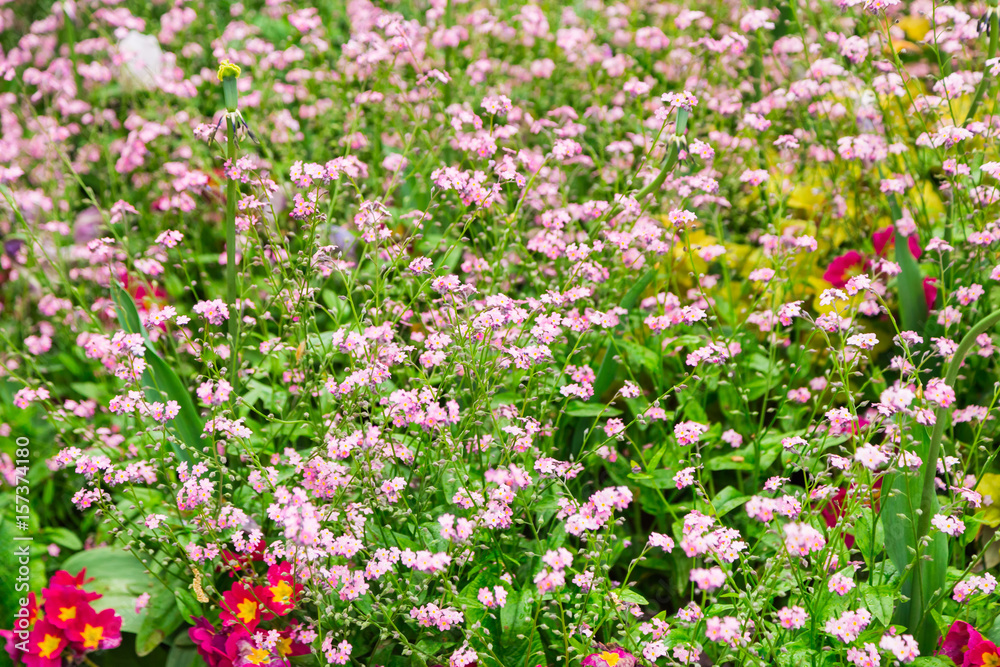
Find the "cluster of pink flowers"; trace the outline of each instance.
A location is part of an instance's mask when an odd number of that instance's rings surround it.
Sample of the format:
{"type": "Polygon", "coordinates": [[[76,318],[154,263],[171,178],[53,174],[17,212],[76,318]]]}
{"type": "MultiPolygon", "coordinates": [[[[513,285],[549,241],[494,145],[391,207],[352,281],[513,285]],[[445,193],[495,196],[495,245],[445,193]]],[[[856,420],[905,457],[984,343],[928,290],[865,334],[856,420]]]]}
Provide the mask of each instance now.
{"type": "MultiPolygon", "coordinates": [[[[31,9],[0,3],[0,77],[0,181],[4,196],[0,252],[1,368],[13,405],[0,407],[0,436],[30,434],[40,453],[0,452],[0,480],[60,483],[77,508],[101,511],[100,529],[78,542],[128,549],[190,584],[168,592],[188,619],[197,599],[212,619],[195,619],[191,635],[207,665],[285,667],[308,651],[329,664],[447,663],[451,667],[502,662],[632,667],[643,661],[684,665],[838,661],[867,667],[913,662],[940,617],[981,618],[997,579],[968,566],[995,518],[993,381],[999,356],[989,318],[1000,276],[1000,162],[997,158],[995,12],[981,4],[942,7],[925,0],[839,0],[805,8],[732,3],[384,3],[349,0],[333,18],[324,3],[244,2],[215,12],[189,0],[153,5],[84,0],[31,9]],[[936,603],[906,635],[885,612],[884,596],[932,574],[952,595],[910,590],[913,605],[936,603]],[[927,522],[933,535],[910,537],[927,522]]],[[[948,644],[963,665],[990,647],[961,626],[948,644]]],[[[27,663],[54,667],[68,648],[34,636],[27,663]]]]}

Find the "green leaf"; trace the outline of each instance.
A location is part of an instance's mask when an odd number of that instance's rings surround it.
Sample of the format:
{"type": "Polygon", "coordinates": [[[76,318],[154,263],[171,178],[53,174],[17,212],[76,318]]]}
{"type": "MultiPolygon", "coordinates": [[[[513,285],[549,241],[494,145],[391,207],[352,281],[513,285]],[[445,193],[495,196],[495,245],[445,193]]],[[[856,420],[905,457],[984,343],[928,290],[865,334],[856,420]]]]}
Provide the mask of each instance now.
{"type": "Polygon", "coordinates": [[[188,621],[193,617],[198,617],[203,615],[203,611],[200,604],[192,592],[187,589],[178,589],[174,591],[177,608],[183,620],[188,621]]]}
{"type": "Polygon", "coordinates": [[[576,401],[568,405],[565,411],[565,415],[576,417],[596,417],[603,416],[610,417],[622,414],[622,411],[613,407],[604,405],[599,403],[584,403],[576,401]]]}
{"type": "Polygon", "coordinates": [[[77,535],[68,529],[59,527],[60,528],[46,528],[43,532],[43,536],[60,546],[73,551],[78,551],[83,548],[83,544],[77,535]]]}
{"type": "Polygon", "coordinates": [[[136,654],[141,657],[148,655],[160,645],[168,635],[172,634],[182,623],[181,615],[177,608],[175,597],[172,591],[160,587],[151,599],[150,603],[143,613],[143,620],[136,638],[136,654]]]}
{"type": "Polygon", "coordinates": [[[641,486],[659,490],[676,487],[673,478],[674,474],[665,469],[656,469],[643,474],[639,474],[629,473],[628,478],[636,481],[641,486]]]}
{"type": "Polygon", "coordinates": [[[169,651],[166,663],[166,667],[194,667],[196,660],[200,662],[199,656],[196,648],[174,646],[169,651]]]}
{"type": "Polygon", "coordinates": [[[876,557],[883,553],[885,546],[885,535],[881,519],[875,516],[871,508],[866,507],[861,510],[860,515],[857,519],[853,533],[856,545],[870,570],[874,567],[876,557]]]}
{"type": "Polygon", "coordinates": [[[85,568],[87,578],[94,578],[93,582],[87,584],[86,589],[106,595],[112,593],[140,595],[151,590],[153,580],[142,563],[130,553],[110,547],[99,547],[75,554],[63,562],[62,568],[74,575],[85,568]]]}
{"type": "MultiPolygon", "coordinates": [[[[910,249],[907,238],[901,235],[898,230],[894,232],[894,240],[896,260],[902,270],[897,278],[901,318],[903,329],[923,333],[928,313],[923,288],[923,281],[919,267],[910,249]]],[[[893,220],[897,223],[902,217],[902,212],[894,194],[889,193],[888,197],[889,205],[893,220]]]]}
{"type": "Polygon", "coordinates": [[[629,340],[623,339],[615,340],[615,344],[624,350],[630,360],[638,364],[650,372],[655,371],[660,365],[660,358],[655,352],[639,344],[629,340]]]}
{"type": "Polygon", "coordinates": [[[917,658],[911,663],[912,667],[954,667],[954,662],[949,658],[938,656],[922,656],[917,658]]]}
{"type": "Polygon", "coordinates": [[[750,498],[750,496],[744,495],[732,486],[727,486],[721,490],[712,498],[711,502],[716,511],[718,517],[722,517],[734,509],[746,503],[750,498]]]}
{"type": "Polygon", "coordinates": [[[649,604],[648,600],[630,588],[619,588],[617,593],[621,600],[627,602],[645,606],[649,604]]]}
{"type": "MultiPolygon", "coordinates": [[[[923,489],[920,475],[906,471],[886,475],[883,481],[883,493],[884,501],[881,515],[884,528],[885,549],[897,571],[904,572],[914,556],[912,552],[918,541],[918,518],[917,511],[920,507],[923,489]]],[[[935,593],[945,586],[949,553],[947,540],[941,532],[935,532],[931,537],[930,543],[922,552],[924,567],[911,569],[902,584],[901,594],[910,600],[897,604],[894,622],[901,625],[909,625],[911,616],[915,613],[920,616],[935,593]],[[919,584],[913,574],[916,570],[920,572],[919,584]],[[912,605],[919,605],[916,612],[912,609],[912,605]]],[[[925,428],[914,424],[910,429],[917,445],[915,452],[924,462],[929,461],[930,439],[925,428]]],[[[908,628],[915,636],[923,649],[935,641],[937,632],[932,623],[924,623],[923,627],[927,634],[919,636],[916,628],[908,628]]],[[[929,508],[931,515],[936,514],[940,506],[936,497],[931,498],[929,508]]]]}
{"type": "MultiPolygon", "coordinates": [[[[147,349],[144,356],[148,366],[143,375],[143,383],[148,398],[153,401],[172,400],[176,401],[180,408],[179,414],[170,423],[171,428],[188,447],[197,451],[201,445],[201,437],[203,426],[191,396],[174,371],[156,352],[141,321],[132,297],[113,279],[111,283],[111,290],[119,321],[123,329],[131,333],[142,333],[147,349]]],[[[180,461],[191,462],[190,455],[171,441],[171,446],[180,461]]]]}
{"type": "MultiPolygon", "coordinates": [[[[615,355],[612,350],[614,333],[609,333],[609,346],[606,350],[604,357],[595,378],[594,387],[594,396],[592,400],[599,400],[612,384],[617,373],[619,363],[614,359],[615,355]]],[[[632,310],[642,293],[656,275],[656,268],[649,268],[627,292],[620,303],[620,307],[626,310],[632,310]]]]}
{"type": "Polygon", "coordinates": [[[532,617],[530,613],[530,609],[532,602],[528,591],[509,591],[507,602],[500,610],[500,617],[501,629],[503,638],[512,639],[519,634],[525,634],[532,624],[532,617]]]}
{"type": "Polygon", "coordinates": [[[864,591],[862,596],[865,602],[866,607],[883,626],[889,625],[894,611],[895,595],[888,587],[880,587],[876,588],[866,585],[862,586],[864,591]]]}

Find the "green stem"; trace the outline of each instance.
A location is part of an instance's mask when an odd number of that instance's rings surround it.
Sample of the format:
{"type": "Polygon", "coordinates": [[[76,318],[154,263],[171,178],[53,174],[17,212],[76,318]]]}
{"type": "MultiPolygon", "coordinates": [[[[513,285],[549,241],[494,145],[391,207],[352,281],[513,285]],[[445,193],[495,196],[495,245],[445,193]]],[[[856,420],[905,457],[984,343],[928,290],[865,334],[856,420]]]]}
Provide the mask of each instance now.
{"type": "MultiPolygon", "coordinates": [[[[238,393],[238,346],[240,309],[237,303],[236,250],[236,236],[235,221],[238,186],[236,178],[228,178],[227,183],[226,217],[227,281],[227,303],[229,310],[229,324],[230,352],[229,359],[231,383],[234,393],[238,393]]],[[[236,120],[231,116],[227,116],[227,155],[231,169],[235,169],[236,153],[236,120]]]]}
{"type": "Polygon", "coordinates": [[[684,139],[690,111],[683,109],[678,109],[675,125],[675,131],[669,145],[667,153],[660,171],[656,177],[644,188],[635,197],[640,200],[659,189],[666,177],[673,169],[677,161],[681,145],[684,139]]]}
{"type": "MultiPolygon", "coordinates": [[[[918,518],[916,548],[919,555],[921,541],[928,535],[932,516],[932,510],[935,497],[935,482],[937,466],[943,436],[947,421],[947,408],[939,408],[936,412],[936,420],[929,447],[927,459],[924,463],[924,476],[922,482],[920,513],[918,518]]],[[[1000,322],[1000,310],[996,310],[976,323],[961,341],[945,374],[944,380],[948,386],[954,386],[964,359],[976,342],[976,338],[1000,322]]],[[[914,600],[911,606],[909,630],[915,634],[924,614],[919,600],[914,600]]],[[[915,582],[922,582],[923,564],[919,558],[914,571],[915,582]]]]}

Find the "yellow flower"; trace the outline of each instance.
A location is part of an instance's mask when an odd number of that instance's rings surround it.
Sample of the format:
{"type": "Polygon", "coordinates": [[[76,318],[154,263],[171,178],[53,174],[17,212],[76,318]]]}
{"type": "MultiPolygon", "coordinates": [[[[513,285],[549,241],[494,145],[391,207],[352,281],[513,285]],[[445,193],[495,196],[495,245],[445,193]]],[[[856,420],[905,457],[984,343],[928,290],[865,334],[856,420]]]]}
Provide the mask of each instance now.
{"type": "Polygon", "coordinates": [[[918,16],[907,16],[897,21],[898,27],[902,29],[909,40],[913,42],[917,42],[921,41],[930,29],[931,25],[926,18],[918,16]]]}
{"type": "Polygon", "coordinates": [[[995,528],[1000,525],[1000,475],[991,473],[983,474],[976,491],[982,495],[984,504],[986,503],[989,498],[993,503],[979,510],[979,514],[983,522],[991,527],[995,528]]]}

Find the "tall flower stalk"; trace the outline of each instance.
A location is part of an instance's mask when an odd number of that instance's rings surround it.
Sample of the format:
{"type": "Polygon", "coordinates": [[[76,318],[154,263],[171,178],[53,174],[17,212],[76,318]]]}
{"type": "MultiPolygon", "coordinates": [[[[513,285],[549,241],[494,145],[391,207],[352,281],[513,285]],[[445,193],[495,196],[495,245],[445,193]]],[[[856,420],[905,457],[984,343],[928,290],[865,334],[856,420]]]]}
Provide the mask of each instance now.
{"type": "MultiPolygon", "coordinates": [[[[237,301],[236,256],[236,235],[235,222],[238,187],[236,179],[228,174],[232,172],[227,173],[226,214],[225,218],[227,263],[226,275],[227,295],[227,304],[229,312],[230,362],[230,383],[235,390],[238,386],[238,374],[239,362],[237,356],[239,333],[239,305],[237,301]]],[[[240,68],[227,60],[220,62],[218,77],[222,83],[224,101],[227,111],[226,116],[227,146],[226,157],[231,171],[235,167],[237,143],[236,137],[239,121],[237,80],[240,74],[240,68]]]]}

